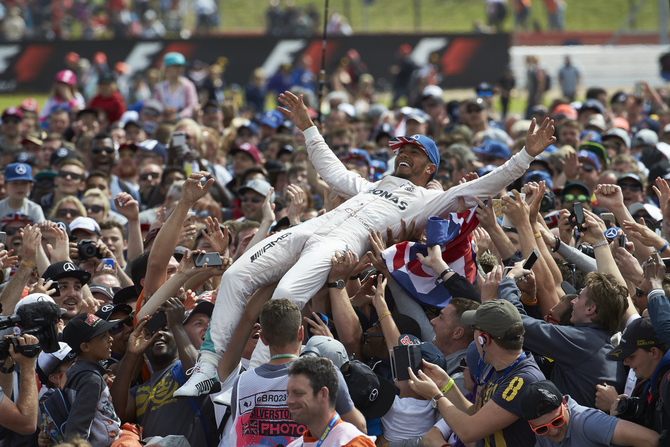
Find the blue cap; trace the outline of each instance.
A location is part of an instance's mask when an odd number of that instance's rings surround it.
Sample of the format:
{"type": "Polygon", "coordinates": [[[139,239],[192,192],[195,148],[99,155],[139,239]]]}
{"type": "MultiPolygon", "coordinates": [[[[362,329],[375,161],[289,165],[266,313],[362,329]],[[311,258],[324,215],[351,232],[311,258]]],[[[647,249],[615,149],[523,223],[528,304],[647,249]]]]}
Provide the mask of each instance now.
{"type": "Polygon", "coordinates": [[[480,177],[482,177],[489,173],[498,168],[498,166],[494,165],[487,165],[481,168],[477,171],[477,175],[480,177]]]}
{"type": "Polygon", "coordinates": [[[431,163],[432,163],[439,167],[440,162],[440,158],[438,150],[433,140],[426,136],[417,134],[418,135],[395,137],[389,141],[389,146],[397,156],[398,151],[403,145],[408,144],[415,145],[424,151],[428,157],[431,163]]]}
{"type": "Polygon", "coordinates": [[[595,99],[591,98],[592,99],[586,99],[582,104],[579,110],[579,112],[580,112],[591,109],[591,110],[595,110],[599,113],[603,115],[605,114],[605,108],[603,104],[599,101],[595,99]]]}
{"type": "Polygon", "coordinates": [[[544,154],[550,154],[559,151],[558,147],[552,144],[545,149],[544,154]]]}
{"type": "Polygon", "coordinates": [[[548,189],[553,189],[553,183],[550,174],[545,171],[536,170],[528,173],[525,178],[525,183],[545,181],[548,189]]]}
{"type": "Polygon", "coordinates": [[[598,156],[593,152],[586,150],[581,150],[577,152],[577,155],[579,159],[583,159],[585,158],[591,161],[595,166],[598,172],[599,170],[600,172],[600,163],[598,159],[598,156]]]}
{"type": "Polygon", "coordinates": [[[165,54],[163,58],[163,66],[167,67],[168,66],[172,66],[177,65],[181,66],[186,65],[186,61],[184,56],[180,53],[176,52],[171,52],[165,54]]]}
{"type": "Polygon", "coordinates": [[[602,138],[600,134],[598,132],[590,130],[586,130],[581,132],[580,137],[580,141],[584,141],[584,138],[588,136],[588,140],[585,140],[586,141],[595,143],[602,144],[602,138]]]}
{"type": "Polygon", "coordinates": [[[264,113],[262,119],[260,120],[260,124],[264,124],[274,129],[278,128],[283,122],[283,117],[280,112],[274,111],[269,111],[264,113]]]}
{"type": "Polygon", "coordinates": [[[511,151],[507,145],[498,141],[492,140],[487,140],[482,143],[481,147],[472,147],[472,151],[477,154],[484,155],[489,155],[497,157],[504,159],[509,159],[511,156],[511,151]]]}
{"type": "Polygon", "coordinates": [[[344,162],[355,160],[361,160],[365,161],[368,166],[371,166],[372,162],[371,158],[367,151],[360,149],[355,148],[348,151],[348,152],[340,157],[340,160],[344,162]]]}
{"type": "Polygon", "coordinates": [[[253,122],[251,121],[247,121],[238,127],[238,131],[243,128],[247,128],[252,131],[252,133],[256,136],[260,135],[259,134],[257,125],[253,122]]]}
{"type": "Polygon", "coordinates": [[[5,168],[5,172],[4,177],[6,182],[9,181],[26,180],[32,182],[35,180],[32,177],[32,169],[30,165],[23,163],[11,163],[5,168]]]}
{"type": "Polygon", "coordinates": [[[137,143],[137,147],[142,150],[153,153],[157,156],[162,158],[165,163],[167,159],[166,149],[165,146],[160,143],[156,140],[146,140],[141,143],[137,143]]]}

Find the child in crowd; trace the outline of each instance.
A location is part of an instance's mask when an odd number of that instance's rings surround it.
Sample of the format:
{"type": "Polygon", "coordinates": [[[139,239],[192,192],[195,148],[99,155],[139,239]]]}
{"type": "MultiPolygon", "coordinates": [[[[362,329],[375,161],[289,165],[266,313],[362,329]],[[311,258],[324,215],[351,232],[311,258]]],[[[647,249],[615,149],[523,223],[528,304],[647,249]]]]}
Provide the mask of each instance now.
{"type": "Polygon", "coordinates": [[[0,201],[0,216],[5,216],[9,214],[19,213],[29,216],[32,220],[32,222],[37,224],[45,219],[43,211],[39,205],[27,199],[34,185],[34,180],[32,176],[32,169],[30,165],[23,163],[10,163],[5,169],[5,186],[7,193],[7,198],[0,201]]]}

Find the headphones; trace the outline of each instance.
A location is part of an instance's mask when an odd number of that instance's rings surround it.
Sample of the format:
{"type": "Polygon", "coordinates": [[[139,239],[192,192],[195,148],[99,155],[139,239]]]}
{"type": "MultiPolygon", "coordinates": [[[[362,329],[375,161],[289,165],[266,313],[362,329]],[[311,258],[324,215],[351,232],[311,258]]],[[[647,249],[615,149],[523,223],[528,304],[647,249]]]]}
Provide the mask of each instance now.
{"type": "Polygon", "coordinates": [[[484,333],[482,333],[482,334],[478,336],[478,340],[479,344],[483,347],[485,343],[487,343],[488,334],[484,333]]]}

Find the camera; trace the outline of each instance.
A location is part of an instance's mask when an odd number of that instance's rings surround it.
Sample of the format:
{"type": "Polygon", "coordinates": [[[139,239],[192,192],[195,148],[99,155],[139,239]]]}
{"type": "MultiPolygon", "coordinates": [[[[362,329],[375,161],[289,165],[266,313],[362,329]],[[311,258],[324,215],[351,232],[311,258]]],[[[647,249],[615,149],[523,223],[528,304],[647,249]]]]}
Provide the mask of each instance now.
{"type": "Polygon", "coordinates": [[[57,304],[44,301],[25,305],[20,307],[15,315],[7,316],[0,316],[0,330],[12,327],[18,324],[22,330],[21,334],[29,334],[35,336],[38,340],[38,344],[34,345],[20,346],[18,340],[15,336],[0,340],[0,362],[3,362],[9,355],[9,348],[13,343],[15,352],[22,354],[27,357],[34,357],[38,355],[40,349],[46,352],[55,352],[60,349],[56,327],[56,323],[60,318],[61,313],[60,308],[57,304]]]}
{"type": "Polygon", "coordinates": [[[78,254],[80,261],[85,261],[91,258],[103,258],[97,246],[95,241],[86,239],[77,242],[78,254]]]}
{"type": "Polygon", "coordinates": [[[646,400],[639,397],[621,397],[617,405],[617,412],[619,413],[619,417],[631,421],[643,421],[646,413],[646,400]]]}
{"type": "Polygon", "coordinates": [[[552,191],[547,189],[544,193],[541,203],[540,208],[540,212],[545,213],[555,209],[556,200],[555,195],[552,191]]]}

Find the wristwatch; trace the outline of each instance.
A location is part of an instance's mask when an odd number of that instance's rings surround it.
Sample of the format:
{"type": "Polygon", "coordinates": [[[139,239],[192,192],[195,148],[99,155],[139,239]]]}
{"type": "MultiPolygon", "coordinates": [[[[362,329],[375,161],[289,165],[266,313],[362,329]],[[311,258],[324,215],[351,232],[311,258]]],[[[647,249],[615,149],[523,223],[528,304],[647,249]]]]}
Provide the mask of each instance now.
{"type": "Polygon", "coordinates": [[[437,409],[438,409],[438,403],[441,398],[447,398],[442,394],[438,394],[440,395],[437,395],[432,398],[431,399],[431,404],[432,408],[437,409]]]}
{"type": "Polygon", "coordinates": [[[328,283],[326,284],[328,288],[335,288],[340,289],[340,290],[345,288],[345,281],[342,279],[338,279],[337,281],[330,283],[328,283]]]}

